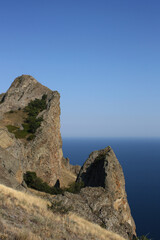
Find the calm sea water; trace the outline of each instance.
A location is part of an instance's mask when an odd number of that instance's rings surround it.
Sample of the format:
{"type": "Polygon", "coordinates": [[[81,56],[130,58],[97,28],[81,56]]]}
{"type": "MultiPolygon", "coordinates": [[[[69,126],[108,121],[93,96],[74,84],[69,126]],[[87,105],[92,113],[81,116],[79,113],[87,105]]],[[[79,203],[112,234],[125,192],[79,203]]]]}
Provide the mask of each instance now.
{"type": "Polygon", "coordinates": [[[128,199],[131,209],[132,215],[135,221],[137,229],[137,233],[139,236],[148,234],[148,236],[154,240],[160,240],[160,139],[92,139],[75,139],[63,138],[63,149],[64,157],[69,157],[71,164],[77,164],[82,165],[92,151],[101,149],[109,145],[112,147],[118,159],[122,166],[124,172],[126,184],[126,188],[128,199]]]}

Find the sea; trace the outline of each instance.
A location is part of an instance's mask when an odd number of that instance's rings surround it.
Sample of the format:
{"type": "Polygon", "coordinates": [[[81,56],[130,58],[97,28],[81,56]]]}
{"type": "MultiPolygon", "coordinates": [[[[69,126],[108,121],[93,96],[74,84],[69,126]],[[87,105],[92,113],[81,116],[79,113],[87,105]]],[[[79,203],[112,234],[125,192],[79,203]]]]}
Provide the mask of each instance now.
{"type": "Polygon", "coordinates": [[[131,210],[131,212],[136,224],[136,231],[138,236],[146,235],[149,239],[156,240],[160,240],[160,138],[149,139],[141,138],[82,138],[63,138],[63,151],[64,157],[68,157],[70,159],[70,163],[74,165],[78,164],[82,166],[88,157],[91,152],[102,149],[108,146],[111,146],[115,153],[123,169],[125,178],[127,197],[128,195],[128,200],[131,210]]]}

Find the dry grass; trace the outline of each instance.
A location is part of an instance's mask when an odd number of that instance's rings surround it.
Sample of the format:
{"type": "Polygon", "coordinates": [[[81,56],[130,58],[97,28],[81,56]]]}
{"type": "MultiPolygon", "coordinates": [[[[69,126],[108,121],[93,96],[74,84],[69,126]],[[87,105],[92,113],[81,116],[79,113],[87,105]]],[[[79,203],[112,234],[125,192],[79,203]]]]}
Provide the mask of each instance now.
{"type": "Polygon", "coordinates": [[[125,240],[117,235],[107,231],[99,226],[95,224],[89,222],[71,213],[67,215],[61,214],[56,214],[47,208],[48,200],[44,200],[39,197],[32,196],[26,193],[23,193],[4,186],[0,184],[0,239],[15,240],[76,240],[125,240]]]}
{"type": "MultiPolygon", "coordinates": [[[[5,113],[3,117],[0,121],[0,128],[3,128],[9,126],[13,126],[17,127],[18,130],[19,128],[23,123],[24,125],[25,120],[27,116],[27,113],[25,112],[21,109],[22,110],[18,110],[13,112],[9,112],[5,113]]],[[[21,140],[25,145],[28,141],[25,139],[27,138],[21,138],[21,140]]]]}
{"type": "Polygon", "coordinates": [[[114,234],[111,232],[107,231],[99,226],[100,225],[94,224],[74,214],[70,214],[70,228],[71,228],[73,232],[82,234],[83,235],[88,234],[88,233],[92,236],[96,237],[97,239],[106,240],[123,240],[125,239],[116,234],[114,234]],[[76,223],[78,224],[73,224],[73,226],[72,227],[72,222],[76,223]]]}
{"type": "Polygon", "coordinates": [[[0,126],[5,127],[7,125],[11,125],[18,126],[22,124],[23,122],[24,124],[24,119],[26,118],[27,114],[27,113],[22,110],[16,110],[18,111],[14,111],[13,113],[8,112],[4,114],[4,118],[0,121],[0,126]]]}
{"type": "Polygon", "coordinates": [[[61,185],[62,189],[64,187],[68,187],[71,183],[75,182],[77,177],[76,176],[76,175],[71,172],[72,171],[67,170],[65,166],[62,165],[61,176],[60,183],[61,181],[61,185]]]}
{"type": "Polygon", "coordinates": [[[0,184],[0,200],[1,200],[5,201],[5,205],[9,205],[14,201],[15,206],[20,206],[28,210],[36,205],[38,207],[42,210],[47,210],[47,202],[44,200],[38,197],[33,196],[29,194],[18,191],[0,184]]]}

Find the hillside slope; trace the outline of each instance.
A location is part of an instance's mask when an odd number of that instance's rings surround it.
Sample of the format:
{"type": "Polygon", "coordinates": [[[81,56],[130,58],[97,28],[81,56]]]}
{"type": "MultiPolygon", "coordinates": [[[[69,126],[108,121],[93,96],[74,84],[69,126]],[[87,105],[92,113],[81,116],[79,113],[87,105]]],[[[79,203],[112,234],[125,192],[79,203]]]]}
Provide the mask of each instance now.
{"type": "Polygon", "coordinates": [[[0,239],[15,240],[80,240],[125,240],[116,234],[115,234],[104,229],[97,225],[90,222],[71,213],[70,214],[54,213],[46,206],[50,203],[46,200],[24,193],[14,190],[3,185],[0,185],[0,239]]]}

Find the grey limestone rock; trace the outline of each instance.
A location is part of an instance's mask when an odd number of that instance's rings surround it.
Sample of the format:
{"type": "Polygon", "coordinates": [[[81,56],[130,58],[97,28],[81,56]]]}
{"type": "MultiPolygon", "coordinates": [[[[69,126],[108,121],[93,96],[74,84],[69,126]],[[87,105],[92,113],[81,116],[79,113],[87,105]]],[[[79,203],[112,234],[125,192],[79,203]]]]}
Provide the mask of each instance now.
{"type": "Polygon", "coordinates": [[[0,147],[0,184],[3,184],[9,187],[11,187],[15,189],[21,190],[21,191],[25,190],[25,187],[21,185],[22,180],[21,178],[22,174],[21,165],[20,167],[20,162],[18,162],[16,158],[7,151],[4,149],[0,147]]]}
{"type": "Polygon", "coordinates": [[[86,187],[82,188],[79,194],[65,193],[64,196],[60,195],[55,197],[53,201],[61,201],[62,205],[66,207],[72,207],[72,210],[88,220],[98,224],[111,231],[117,233],[122,236],[126,239],[132,239],[134,235],[136,235],[135,229],[136,229],[134,221],[131,215],[130,208],[127,199],[125,188],[125,182],[123,172],[121,167],[111,147],[107,147],[107,148],[97,151],[92,152],[82,167],[77,178],[77,182],[83,181],[85,186],[86,187]]]}
{"type": "MultiPolygon", "coordinates": [[[[32,171],[36,172],[38,176],[51,185],[54,185],[57,180],[61,178],[61,164],[63,155],[62,150],[62,143],[60,131],[60,94],[56,91],[52,91],[46,87],[41,84],[30,75],[23,75],[16,78],[6,93],[0,95],[1,100],[0,107],[0,146],[3,148],[15,158],[15,162],[19,162],[19,168],[22,172],[22,176],[25,171],[32,171]],[[25,106],[27,106],[30,101],[36,98],[41,99],[44,94],[47,95],[46,103],[48,108],[39,114],[43,117],[43,120],[40,127],[36,132],[34,140],[28,141],[24,141],[20,139],[15,138],[14,134],[8,132],[7,128],[5,127],[7,124],[11,124],[6,118],[6,113],[10,114],[8,113],[11,111],[16,113],[19,109],[23,110],[25,106]]],[[[18,179],[23,178],[20,175],[18,179]]]]}
{"type": "Polygon", "coordinates": [[[1,97],[2,102],[0,106],[0,111],[1,115],[5,112],[12,110],[16,110],[19,108],[24,108],[30,101],[35,99],[36,98],[40,99],[41,98],[43,94],[52,94],[52,91],[46,87],[42,85],[35,79],[32,76],[28,75],[23,75],[18,77],[13,81],[13,82],[7,92],[2,94],[2,99],[1,97]]]}

